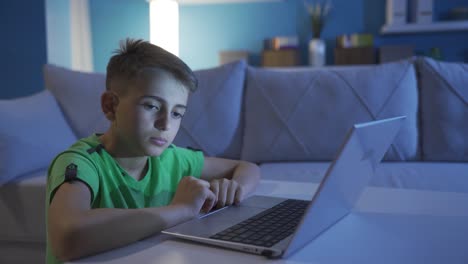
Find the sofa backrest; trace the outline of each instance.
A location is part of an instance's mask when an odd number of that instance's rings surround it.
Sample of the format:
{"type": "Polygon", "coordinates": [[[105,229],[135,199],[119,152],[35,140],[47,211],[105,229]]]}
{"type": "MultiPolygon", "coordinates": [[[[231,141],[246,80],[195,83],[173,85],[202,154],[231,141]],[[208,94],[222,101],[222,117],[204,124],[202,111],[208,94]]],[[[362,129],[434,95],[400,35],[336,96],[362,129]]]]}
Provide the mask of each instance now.
{"type": "MultiPolygon", "coordinates": [[[[174,142],[178,146],[202,149],[207,155],[261,162],[282,161],[327,161],[333,159],[348,129],[355,123],[401,115],[407,115],[406,123],[384,159],[395,160],[468,161],[468,124],[468,68],[467,64],[440,62],[425,58],[418,58],[380,65],[282,69],[246,67],[245,62],[237,62],[206,70],[194,71],[199,80],[199,90],[191,96],[188,103],[189,109],[184,118],[179,133],[174,142]]],[[[98,73],[82,73],[46,64],[44,68],[46,87],[53,93],[73,131],[79,137],[85,137],[93,133],[103,133],[109,124],[100,110],[99,97],[104,90],[105,75],[98,73]]]]}
{"type": "Polygon", "coordinates": [[[468,64],[443,62],[437,61],[427,58],[418,58],[417,62],[418,76],[420,82],[421,104],[421,127],[423,159],[433,161],[468,161],[468,64]]]}
{"type": "Polygon", "coordinates": [[[243,60],[210,69],[195,71],[199,84],[199,89],[190,96],[188,104],[188,110],[184,117],[179,131],[174,141],[176,145],[184,147],[191,147],[203,150],[206,155],[228,158],[239,159],[242,145],[242,135],[243,127],[242,112],[244,85],[246,64],[243,60]]]}
{"type": "Polygon", "coordinates": [[[385,156],[385,160],[416,160],[420,158],[418,131],[418,91],[414,67],[410,60],[373,66],[357,66],[321,68],[315,69],[308,68],[291,70],[287,69],[264,69],[249,67],[247,71],[245,109],[245,127],[241,159],[257,162],[286,161],[304,161],[333,160],[348,130],[355,123],[403,115],[407,116],[405,123],[393,144],[385,156]]]}
{"type": "Polygon", "coordinates": [[[95,133],[103,133],[108,129],[109,124],[101,109],[100,96],[105,90],[105,75],[100,73],[90,73],[75,71],[53,65],[47,64],[43,67],[45,86],[56,98],[66,118],[75,134],[79,138],[83,138],[95,133]]]}

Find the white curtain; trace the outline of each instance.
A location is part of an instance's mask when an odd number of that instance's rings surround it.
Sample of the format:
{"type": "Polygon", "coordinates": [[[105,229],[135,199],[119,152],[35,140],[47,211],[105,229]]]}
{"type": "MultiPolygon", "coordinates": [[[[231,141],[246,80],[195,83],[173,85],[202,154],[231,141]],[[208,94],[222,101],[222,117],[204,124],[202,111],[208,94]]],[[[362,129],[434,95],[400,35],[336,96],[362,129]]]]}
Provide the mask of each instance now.
{"type": "Polygon", "coordinates": [[[89,0],[70,0],[70,4],[71,50],[72,55],[71,58],[72,69],[82,71],[89,72],[93,72],[93,64],[92,43],[90,22],[89,9],[89,0]]]}

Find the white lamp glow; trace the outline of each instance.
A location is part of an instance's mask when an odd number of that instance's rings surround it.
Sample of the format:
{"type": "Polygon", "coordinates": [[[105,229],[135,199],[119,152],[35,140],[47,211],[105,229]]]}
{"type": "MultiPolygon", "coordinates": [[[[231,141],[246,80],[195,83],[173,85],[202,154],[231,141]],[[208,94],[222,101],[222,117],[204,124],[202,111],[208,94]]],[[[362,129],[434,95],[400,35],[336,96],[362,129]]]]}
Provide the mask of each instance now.
{"type": "Polygon", "coordinates": [[[150,8],[150,42],[161,47],[177,56],[179,55],[179,16],[178,3],[174,0],[149,0],[150,8]]]}

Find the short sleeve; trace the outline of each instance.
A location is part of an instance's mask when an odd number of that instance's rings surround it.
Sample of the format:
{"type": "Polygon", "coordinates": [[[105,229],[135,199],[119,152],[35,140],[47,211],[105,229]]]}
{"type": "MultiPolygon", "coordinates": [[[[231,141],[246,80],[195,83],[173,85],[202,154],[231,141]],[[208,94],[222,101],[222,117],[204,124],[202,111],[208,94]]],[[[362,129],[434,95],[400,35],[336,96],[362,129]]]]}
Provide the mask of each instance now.
{"type": "Polygon", "coordinates": [[[200,151],[194,151],[194,150],[177,147],[174,147],[177,154],[177,157],[180,161],[181,166],[182,164],[183,170],[183,175],[189,175],[200,179],[202,171],[204,163],[204,156],[202,152],[200,151]]]}
{"type": "Polygon", "coordinates": [[[72,164],[72,163],[76,165],[77,173],[76,178],[86,184],[89,189],[91,193],[91,204],[93,203],[97,193],[99,189],[99,177],[97,169],[91,161],[82,155],[77,153],[63,153],[56,158],[50,166],[47,184],[47,192],[49,199],[49,203],[51,202],[55,193],[57,189],[65,180],[65,173],[68,165],[72,164]]]}

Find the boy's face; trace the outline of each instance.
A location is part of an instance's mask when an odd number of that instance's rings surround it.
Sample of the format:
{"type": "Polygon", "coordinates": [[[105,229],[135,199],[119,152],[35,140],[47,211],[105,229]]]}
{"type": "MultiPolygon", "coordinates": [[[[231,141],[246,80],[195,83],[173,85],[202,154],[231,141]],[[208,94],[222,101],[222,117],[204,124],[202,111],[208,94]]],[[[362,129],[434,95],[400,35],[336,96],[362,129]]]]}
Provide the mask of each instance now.
{"type": "Polygon", "coordinates": [[[187,88],[170,74],[161,70],[146,70],[128,91],[124,95],[119,97],[119,102],[115,111],[115,119],[112,124],[114,131],[118,137],[119,147],[123,155],[134,156],[159,156],[173,141],[179,129],[182,117],[185,113],[189,92],[187,88]]]}

